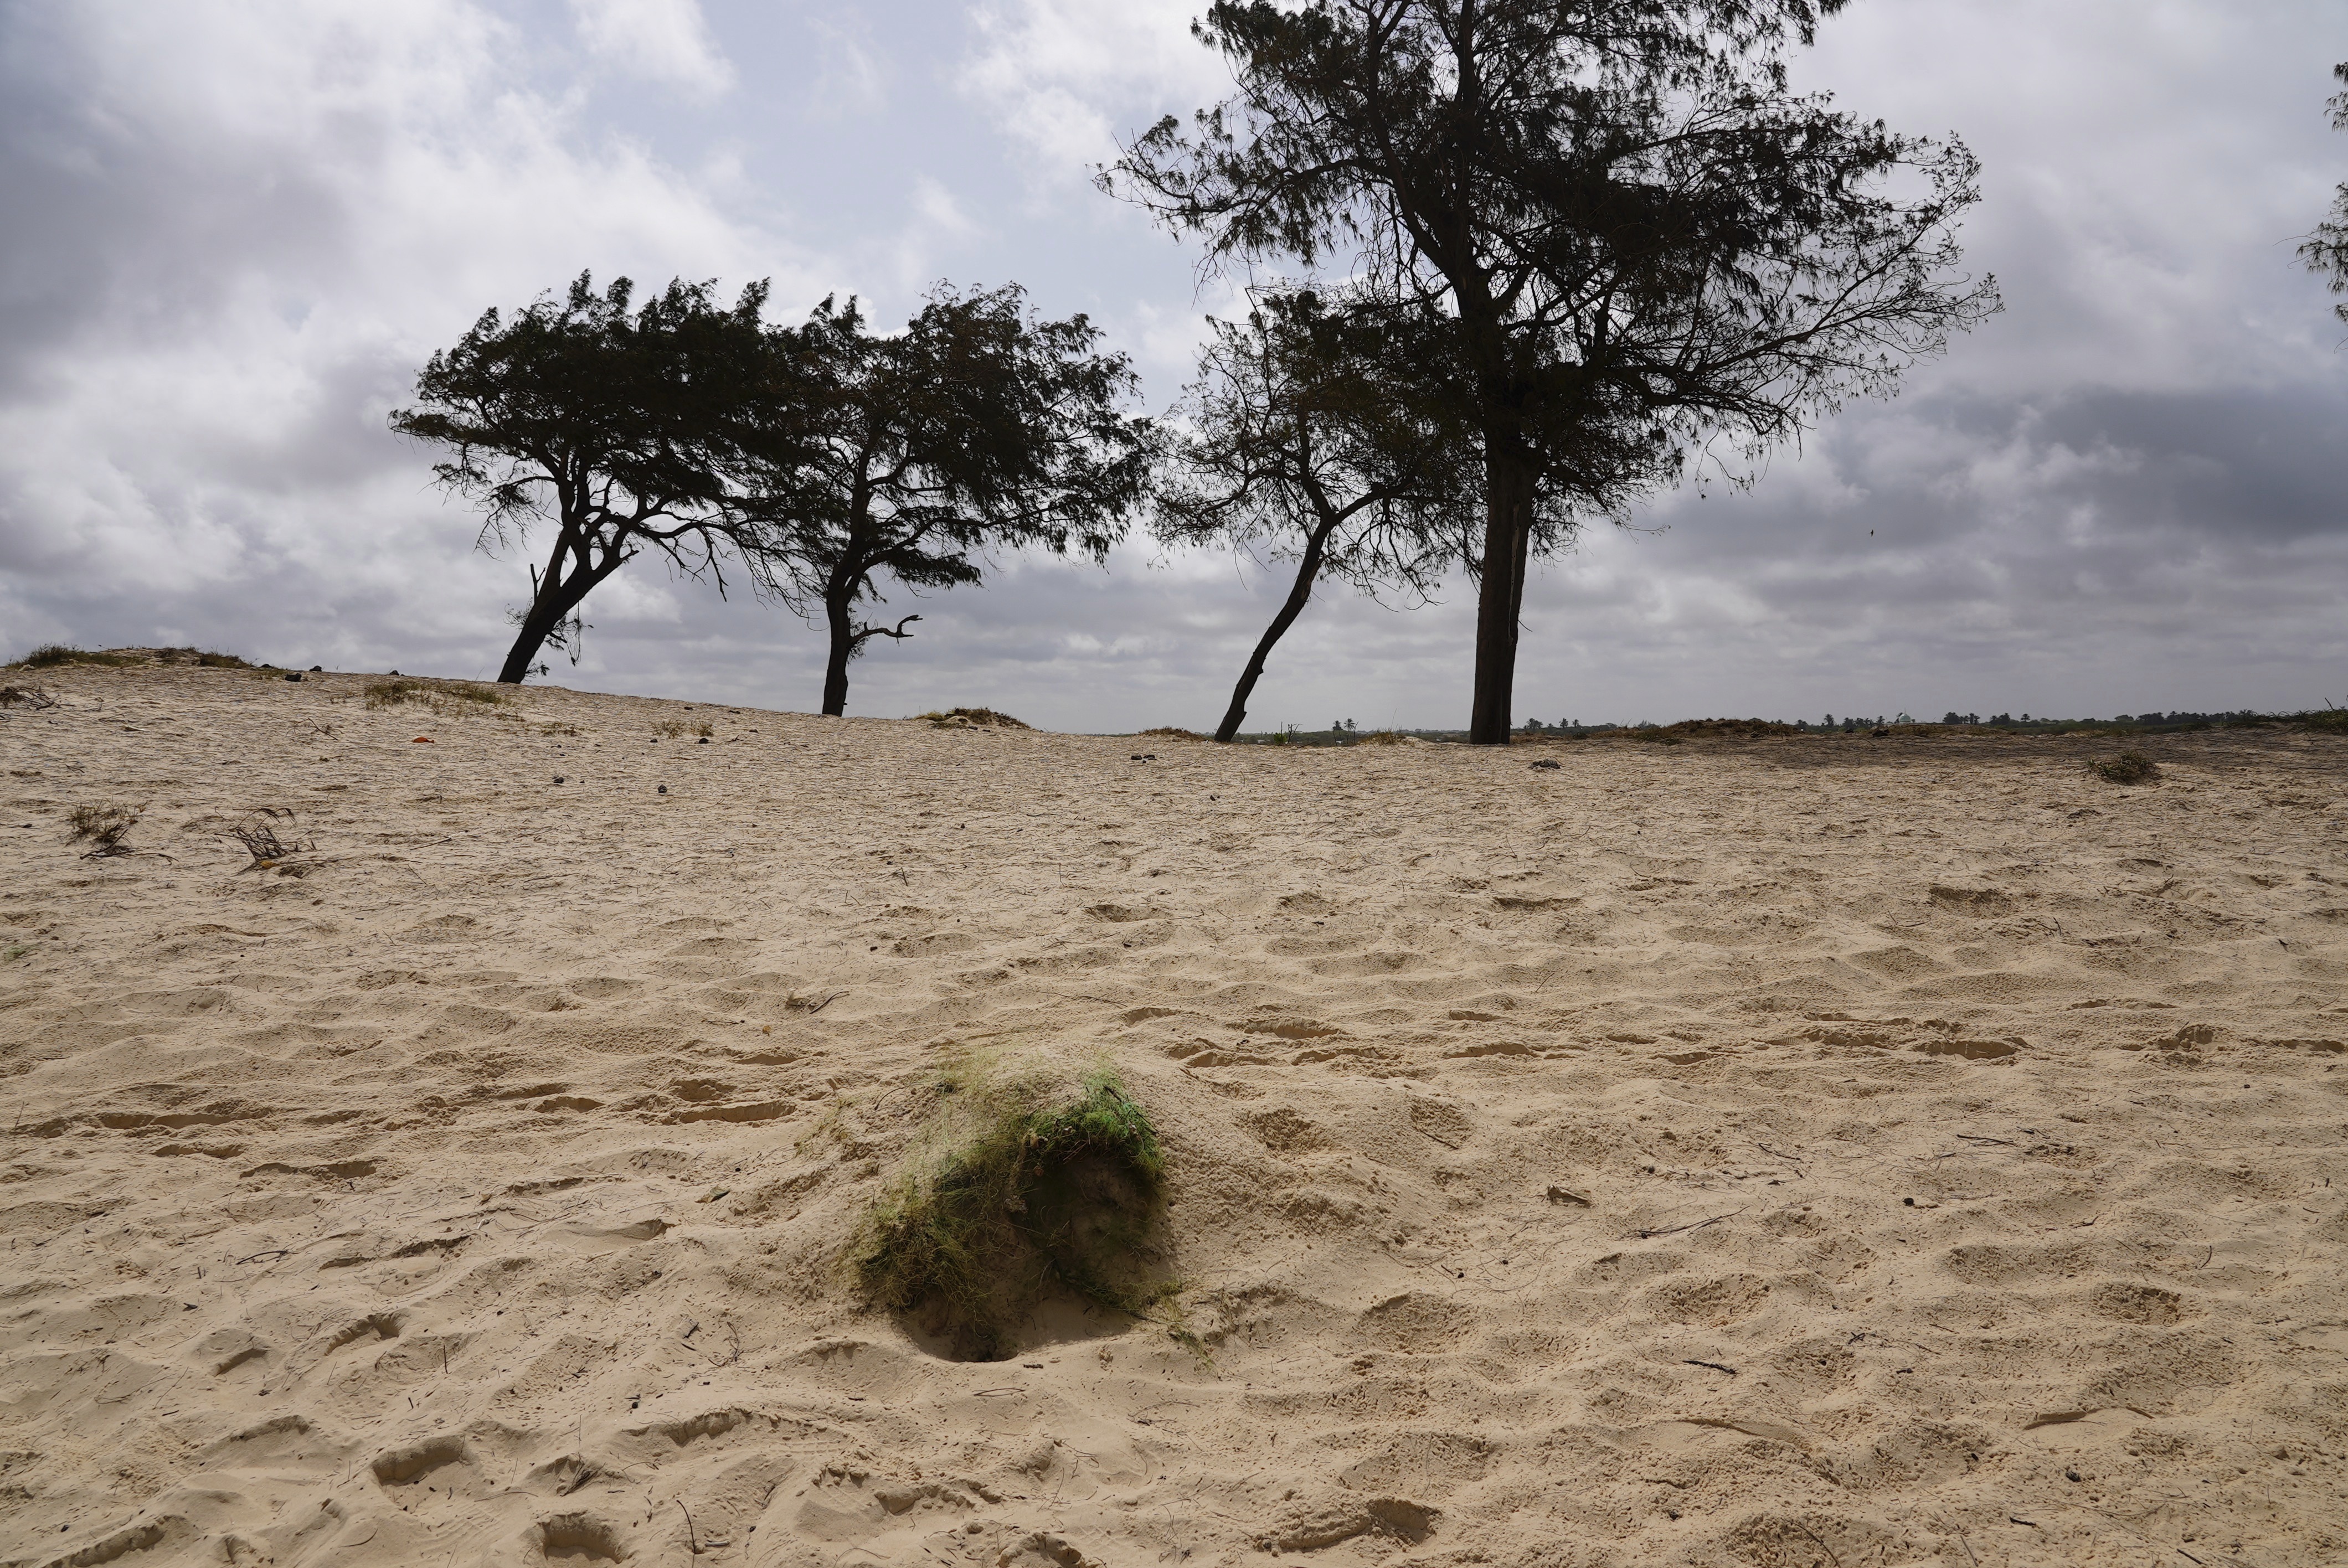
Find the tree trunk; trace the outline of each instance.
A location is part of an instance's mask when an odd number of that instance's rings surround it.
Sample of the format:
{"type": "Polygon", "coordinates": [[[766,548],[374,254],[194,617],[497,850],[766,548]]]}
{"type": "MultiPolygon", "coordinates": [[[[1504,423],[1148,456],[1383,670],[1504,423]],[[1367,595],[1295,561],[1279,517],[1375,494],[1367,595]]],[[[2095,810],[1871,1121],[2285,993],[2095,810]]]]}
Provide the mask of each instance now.
{"type": "Polygon", "coordinates": [[[849,686],[848,667],[855,651],[856,641],[853,633],[853,582],[852,579],[846,592],[828,592],[825,600],[829,634],[829,645],[820,712],[829,716],[843,716],[849,686]]]}
{"type": "Polygon", "coordinates": [[[1469,742],[1478,744],[1508,744],[1511,724],[1514,668],[1531,527],[1534,482],[1529,466],[1498,440],[1488,440],[1486,481],[1487,525],[1479,596],[1469,742]]]}
{"type": "Polygon", "coordinates": [[[593,588],[621,564],[623,558],[613,551],[602,570],[592,569],[582,550],[568,578],[558,578],[556,574],[569,549],[568,540],[559,540],[497,680],[499,683],[519,684],[525,681],[546,641],[565,618],[572,614],[593,588]]]}
{"type": "Polygon", "coordinates": [[[1256,647],[1235,688],[1231,704],[1213,737],[1219,743],[1232,741],[1246,714],[1246,701],[1263,672],[1270,651],[1298,617],[1308,601],[1323,559],[1330,528],[1324,525],[1309,535],[1294,582],[1286,600],[1256,647]]]}

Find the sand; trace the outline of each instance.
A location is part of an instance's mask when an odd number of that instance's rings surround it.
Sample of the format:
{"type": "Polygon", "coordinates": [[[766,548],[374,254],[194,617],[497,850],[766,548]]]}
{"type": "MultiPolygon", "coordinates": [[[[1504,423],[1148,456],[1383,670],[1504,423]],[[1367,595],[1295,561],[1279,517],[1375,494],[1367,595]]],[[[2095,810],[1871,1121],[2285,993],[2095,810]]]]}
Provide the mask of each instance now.
{"type": "Polygon", "coordinates": [[[2284,731],[2152,739],[2163,781],[2119,788],[2083,768],[2109,741],[1853,738],[1284,751],[833,719],[531,689],[509,710],[366,709],[358,677],[77,668],[40,676],[60,706],[0,715],[0,1060],[7,1084],[0,1197],[0,1561],[15,1564],[870,1563],[2312,1564],[2348,1561],[2348,1055],[2346,742],[2284,731]],[[1173,1172],[1161,1266],[1183,1283],[1169,1322],[1054,1308],[1007,1362],[956,1363],[858,1300],[841,1261],[865,1210],[917,1153],[943,1060],[1111,1060],[1162,1130],[1173,1172]],[[83,859],[67,810],[144,803],[127,857],[83,859]],[[262,805],[306,853],[263,869],[219,832],[262,805]]]}

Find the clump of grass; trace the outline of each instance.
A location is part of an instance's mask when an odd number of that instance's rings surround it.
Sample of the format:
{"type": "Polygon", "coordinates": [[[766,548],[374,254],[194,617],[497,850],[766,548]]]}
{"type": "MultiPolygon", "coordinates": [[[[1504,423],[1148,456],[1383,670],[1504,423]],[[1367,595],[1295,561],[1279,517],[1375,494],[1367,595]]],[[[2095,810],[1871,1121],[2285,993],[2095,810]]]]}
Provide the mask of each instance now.
{"type": "Polygon", "coordinates": [[[115,804],[74,806],[67,817],[68,842],[88,842],[93,845],[85,855],[85,858],[100,858],[135,854],[125,841],[128,832],[139,821],[143,808],[115,804]]]}
{"type": "Polygon", "coordinates": [[[2296,716],[2298,722],[2312,731],[2333,733],[2348,733],[2348,708],[2329,707],[2325,709],[2307,712],[2296,716]]]}
{"type": "Polygon", "coordinates": [[[27,683],[23,685],[13,684],[0,685],[0,708],[23,707],[38,711],[57,706],[56,699],[38,684],[27,683]]]}
{"type": "Polygon", "coordinates": [[[1137,738],[1152,737],[1172,740],[1203,742],[1208,738],[1188,729],[1173,726],[1159,726],[1138,732],[1137,738]]]}
{"type": "Polygon", "coordinates": [[[2091,771],[2108,782],[2124,784],[2136,784],[2157,780],[2160,775],[2157,766],[2141,751],[2128,748],[2113,757],[2090,760],[2087,764],[2091,771]]]}
{"type": "Polygon", "coordinates": [[[955,707],[942,712],[931,712],[915,716],[930,722],[937,728],[969,728],[984,727],[1025,730],[1033,727],[1007,714],[985,708],[955,707]]]}
{"type": "Polygon", "coordinates": [[[1387,746],[1406,744],[1410,738],[1394,731],[1388,730],[1373,732],[1358,736],[1355,743],[1365,745],[1379,745],[1387,746]]]}
{"type": "Polygon", "coordinates": [[[477,710],[493,709],[510,702],[510,699],[493,687],[461,682],[432,681],[401,677],[372,682],[364,688],[365,705],[369,709],[395,708],[407,703],[425,706],[443,713],[458,713],[477,710]]]}
{"type": "Polygon", "coordinates": [[[974,1062],[964,1062],[939,1085],[947,1153],[905,1178],[871,1213],[852,1260],[861,1286],[874,1304],[912,1314],[963,1358],[990,1361],[1014,1353],[1010,1336],[1045,1296],[1060,1289],[1114,1310],[1139,1313],[1148,1305],[1142,1258],[1164,1203],[1165,1161],[1154,1127],[1112,1071],[1102,1067],[1086,1077],[1074,1098],[1044,1080],[1003,1081],[974,1062]]]}
{"type": "Polygon", "coordinates": [[[661,722],[654,726],[655,734],[664,738],[676,739],[689,734],[704,738],[714,737],[714,725],[707,721],[693,723],[678,719],[672,718],[661,722]]]}
{"type": "Polygon", "coordinates": [[[143,661],[138,656],[126,653],[87,651],[69,645],[53,643],[36,647],[9,667],[18,669],[40,669],[85,664],[109,667],[124,667],[143,661]]]}

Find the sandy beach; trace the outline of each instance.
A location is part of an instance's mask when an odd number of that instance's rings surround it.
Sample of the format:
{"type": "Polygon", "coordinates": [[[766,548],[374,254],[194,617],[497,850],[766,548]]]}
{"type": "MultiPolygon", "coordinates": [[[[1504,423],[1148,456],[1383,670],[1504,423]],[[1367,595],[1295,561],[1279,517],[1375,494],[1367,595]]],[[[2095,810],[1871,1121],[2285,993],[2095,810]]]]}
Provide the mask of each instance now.
{"type": "Polygon", "coordinates": [[[57,706],[0,714],[0,1066],[7,1083],[0,1204],[0,1563],[628,1563],[1336,1564],[2324,1564],[2348,1561],[2348,740],[2278,729],[2144,739],[2164,777],[2123,788],[2086,771],[2109,739],[1837,737],[1271,749],[820,717],[528,688],[508,703],[365,704],[366,676],[79,667],[35,672],[57,706]],[[920,1149],[942,1061],[969,1054],[1113,1063],[1161,1132],[1170,1168],[1165,1321],[1055,1308],[1007,1361],[958,1362],[859,1296],[842,1257],[866,1212],[920,1149]],[[67,837],[75,806],[143,807],[115,857],[67,837]],[[225,831],[244,825],[308,847],[261,866],[225,831]]]}

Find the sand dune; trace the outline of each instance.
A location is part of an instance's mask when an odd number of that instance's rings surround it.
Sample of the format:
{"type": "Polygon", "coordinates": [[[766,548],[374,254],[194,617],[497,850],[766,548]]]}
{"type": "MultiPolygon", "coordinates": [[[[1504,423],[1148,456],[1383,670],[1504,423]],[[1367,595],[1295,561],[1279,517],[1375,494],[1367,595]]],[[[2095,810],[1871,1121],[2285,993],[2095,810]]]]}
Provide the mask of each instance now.
{"type": "Polygon", "coordinates": [[[8,1134],[0,1179],[0,1562],[15,1564],[669,1563],[1786,1564],[2322,1563],[2348,1561],[2348,1054],[2346,743],[2281,733],[2157,740],[2162,783],[2122,789],[2086,773],[2090,741],[1836,739],[1283,751],[977,731],[533,691],[508,707],[366,709],[359,677],[72,669],[43,676],[59,707],[1,715],[0,1036],[8,1134]],[[1173,1166],[1164,1266],[1184,1283],[1172,1324],[1056,1310],[1007,1362],[956,1363],[858,1302],[839,1262],[860,1215],[918,1143],[942,1059],[959,1050],[1113,1060],[1162,1130],[1173,1166]],[[124,857],[83,859],[68,808],[145,804],[124,857]],[[306,853],[263,869],[220,833],[262,805],[306,853]]]}

